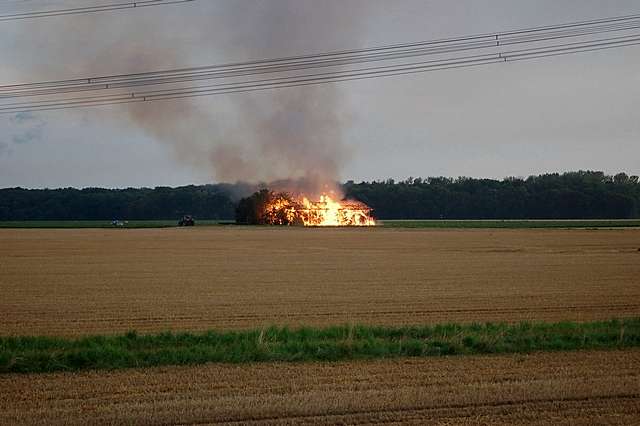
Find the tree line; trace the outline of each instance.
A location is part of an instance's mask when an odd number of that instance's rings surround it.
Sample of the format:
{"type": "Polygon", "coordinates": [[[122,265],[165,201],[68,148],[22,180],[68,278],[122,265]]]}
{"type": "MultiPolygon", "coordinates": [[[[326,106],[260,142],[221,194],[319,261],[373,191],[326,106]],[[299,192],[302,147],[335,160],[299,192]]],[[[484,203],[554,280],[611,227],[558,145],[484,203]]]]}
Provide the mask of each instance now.
{"type": "Polygon", "coordinates": [[[224,185],[203,185],[172,188],[168,187],[113,189],[92,188],[80,189],[69,188],[59,189],[32,189],[14,188],[0,189],[0,220],[110,220],[114,219],[139,220],[153,220],[168,219],[175,220],[187,214],[203,219],[229,219],[234,217],[236,203],[230,195],[232,189],[224,185]]]}
{"type": "Polygon", "coordinates": [[[377,218],[384,219],[593,219],[602,218],[623,219],[638,218],[640,214],[640,185],[637,177],[621,173],[611,176],[601,172],[581,171],[561,174],[556,173],[532,176],[525,179],[512,177],[499,180],[461,177],[456,179],[442,177],[426,178],[412,178],[399,182],[391,180],[377,182],[345,183],[346,196],[362,201],[372,207],[377,218]]]}
{"type": "MultiPolygon", "coordinates": [[[[522,178],[509,177],[501,180],[487,179],[434,177],[426,178],[411,178],[398,182],[391,180],[356,183],[350,180],[343,185],[346,197],[364,202],[373,208],[374,216],[379,219],[583,219],[610,218],[640,218],[640,185],[638,177],[620,173],[613,176],[593,171],[580,171],[560,174],[547,174],[522,178]]],[[[242,196],[248,196],[262,186],[242,184],[215,184],[198,186],[113,189],[92,188],[36,189],[10,188],[0,189],[0,220],[105,220],[118,219],[135,220],[176,219],[186,214],[192,215],[199,219],[234,220],[242,196]]]]}

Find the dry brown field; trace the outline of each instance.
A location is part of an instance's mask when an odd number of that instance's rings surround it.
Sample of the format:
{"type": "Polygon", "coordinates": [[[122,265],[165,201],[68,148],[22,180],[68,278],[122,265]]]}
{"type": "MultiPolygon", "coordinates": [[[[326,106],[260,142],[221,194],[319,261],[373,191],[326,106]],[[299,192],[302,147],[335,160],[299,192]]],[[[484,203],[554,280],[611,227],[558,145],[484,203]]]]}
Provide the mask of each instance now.
{"type": "Polygon", "coordinates": [[[546,320],[589,320],[640,315],[640,230],[493,230],[252,228],[228,226],[185,229],[85,230],[0,230],[0,334],[73,335],[121,332],[133,329],[143,332],[170,330],[236,329],[272,325],[323,325],[349,322],[392,325],[446,322],[546,320]]]}
{"type": "Polygon", "coordinates": [[[640,420],[640,350],[545,354],[458,357],[330,363],[225,365],[211,364],[205,366],[158,368],[119,371],[0,376],[0,424],[207,424],[221,422],[236,422],[242,424],[364,424],[371,423],[500,425],[521,424],[556,425],[603,424],[638,424],[640,420]]]}

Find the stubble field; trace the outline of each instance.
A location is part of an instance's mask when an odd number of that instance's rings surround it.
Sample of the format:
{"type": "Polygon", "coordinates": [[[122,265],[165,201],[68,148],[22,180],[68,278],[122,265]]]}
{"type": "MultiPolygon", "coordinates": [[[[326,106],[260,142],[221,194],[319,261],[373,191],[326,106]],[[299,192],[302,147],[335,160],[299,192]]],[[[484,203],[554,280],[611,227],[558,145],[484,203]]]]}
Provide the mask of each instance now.
{"type": "Polygon", "coordinates": [[[0,376],[0,424],[213,424],[221,422],[236,424],[433,424],[500,425],[523,424],[551,425],[602,424],[637,424],[640,417],[640,350],[618,351],[542,353],[526,355],[454,357],[329,363],[224,365],[220,364],[192,367],[172,367],[116,371],[0,376]]]}
{"type": "MultiPolygon", "coordinates": [[[[448,322],[592,320],[640,316],[640,230],[496,230],[243,228],[233,226],[189,229],[135,229],[0,230],[0,335],[76,336],[118,333],[136,329],[139,334],[169,330],[256,329],[270,325],[317,326],[351,323],[397,326],[448,322]]],[[[0,375],[0,424],[203,424],[207,423],[258,424],[360,424],[379,423],[426,424],[636,424],[640,416],[640,350],[619,350],[345,361],[335,362],[212,364],[61,373],[0,375]]],[[[623,341],[624,326],[615,338],[623,341]]]]}
{"type": "Polygon", "coordinates": [[[354,229],[252,228],[229,226],[212,228],[111,230],[89,229],[63,230],[0,230],[0,329],[3,335],[52,335],[67,336],[123,332],[134,329],[141,333],[171,330],[242,329],[278,325],[327,325],[349,323],[393,325],[451,322],[545,320],[590,320],[640,316],[640,229],[603,230],[509,230],[354,229]]]}

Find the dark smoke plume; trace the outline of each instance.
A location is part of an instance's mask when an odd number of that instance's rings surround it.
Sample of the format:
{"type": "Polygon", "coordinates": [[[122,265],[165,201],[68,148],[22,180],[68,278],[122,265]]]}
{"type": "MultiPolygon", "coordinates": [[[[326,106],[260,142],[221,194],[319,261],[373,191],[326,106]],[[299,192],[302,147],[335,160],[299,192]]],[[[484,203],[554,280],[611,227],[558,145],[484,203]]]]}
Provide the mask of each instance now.
{"type": "MultiPolygon", "coordinates": [[[[341,170],[351,155],[343,139],[343,131],[350,118],[338,86],[324,85],[215,96],[216,102],[225,103],[224,110],[211,110],[211,99],[196,98],[119,106],[127,114],[133,125],[143,129],[157,141],[169,145],[179,161],[209,171],[211,178],[221,182],[269,183],[272,189],[293,192],[303,191],[313,196],[322,191],[335,190],[337,181],[341,179],[341,170]]],[[[358,23],[352,19],[362,13],[343,1],[332,1],[319,8],[317,1],[288,0],[248,1],[235,0],[227,2],[195,2],[206,13],[226,15],[229,33],[242,27],[245,32],[234,35],[221,55],[235,61],[260,59],[321,51],[337,47],[335,28],[349,28],[341,31],[341,48],[357,46],[358,23]],[[251,28],[251,34],[246,34],[246,28],[251,28]],[[351,34],[349,39],[344,40],[345,34],[351,34]]],[[[144,25],[123,24],[117,29],[118,39],[106,45],[93,33],[92,18],[85,18],[74,31],[87,38],[87,44],[92,46],[91,59],[73,70],[75,74],[104,69],[106,64],[121,61],[121,65],[112,68],[134,72],[174,68],[204,64],[198,57],[199,49],[166,50],[162,45],[141,49],[136,41],[145,37],[144,25]]],[[[208,28],[202,27],[206,39],[208,28]]],[[[210,49],[220,49],[213,44],[210,49]]]]}
{"type": "MultiPolygon", "coordinates": [[[[338,87],[331,85],[311,87],[282,89],[256,93],[225,96],[221,101],[233,103],[236,119],[228,124],[202,110],[195,101],[187,105],[188,110],[182,114],[197,117],[195,128],[184,128],[162,118],[160,126],[149,111],[145,116],[134,114],[135,118],[159,139],[171,143],[183,143],[190,137],[205,138],[194,145],[195,162],[207,158],[217,181],[269,182],[273,190],[302,191],[313,194],[336,188],[335,183],[341,178],[340,173],[350,154],[343,140],[343,129],[349,117],[338,87]]],[[[253,2],[249,9],[246,2],[236,2],[232,4],[230,31],[234,25],[233,20],[242,21],[251,20],[255,35],[237,47],[247,60],[283,56],[282,47],[298,44],[297,53],[324,50],[323,41],[336,26],[346,26],[353,29],[352,34],[357,34],[357,23],[346,20],[348,14],[346,2],[328,3],[326,8],[318,8],[316,3],[288,0],[253,2]],[[311,33],[315,39],[308,40],[311,33]]],[[[356,42],[353,38],[348,44],[356,42]]]]}

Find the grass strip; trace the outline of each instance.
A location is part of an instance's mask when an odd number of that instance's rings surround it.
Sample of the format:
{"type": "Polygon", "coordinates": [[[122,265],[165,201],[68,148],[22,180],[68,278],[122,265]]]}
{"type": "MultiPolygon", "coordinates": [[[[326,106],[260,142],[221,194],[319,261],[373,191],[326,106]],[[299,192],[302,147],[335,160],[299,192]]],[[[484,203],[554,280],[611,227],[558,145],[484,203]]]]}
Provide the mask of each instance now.
{"type": "MultiPolygon", "coordinates": [[[[383,220],[379,223],[386,228],[424,228],[447,229],[558,229],[583,228],[589,229],[610,228],[635,228],[640,227],[640,220],[614,219],[590,220],[579,220],[574,220],[383,220]]],[[[177,220],[132,220],[120,227],[113,226],[109,220],[79,220],[35,221],[0,221],[0,229],[73,229],[96,228],[122,228],[126,229],[139,228],[156,228],[177,227],[177,220]]],[[[196,226],[208,226],[233,224],[235,222],[228,220],[200,220],[196,219],[196,226]]]]}
{"type": "Polygon", "coordinates": [[[640,227],[640,220],[612,219],[603,219],[601,220],[387,220],[381,221],[384,227],[393,228],[425,228],[446,229],[450,228],[471,229],[558,229],[581,228],[591,229],[606,228],[619,228],[640,227]]]}
{"type": "MultiPolygon", "coordinates": [[[[174,220],[136,220],[128,221],[121,226],[115,226],[108,220],[62,220],[40,221],[36,220],[30,221],[0,221],[0,229],[89,229],[93,228],[104,229],[129,229],[152,228],[162,228],[177,227],[178,219],[174,220]]],[[[218,225],[222,223],[227,223],[230,221],[208,220],[196,220],[196,226],[211,226],[218,225]]]]}
{"type": "Polygon", "coordinates": [[[0,373],[33,373],[95,369],[114,369],[174,365],[190,365],[211,362],[237,363],[273,361],[289,362],[304,361],[332,361],[383,358],[508,353],[525,353],[537,351],[557,351],[640,347],[640,318],[581,323],[569,322],[550,323],[524,322],[515,324],[499,323],[469,324],[446,324],[430,326],[389,327],[354,325],[346,325],[321,328],[300,328],[272,327],[247,331],[191,333],[166,333],[143,335],[131,332],[122,335],[85,337],[74,339],[43,337],[0,337],[0,373]]]}

